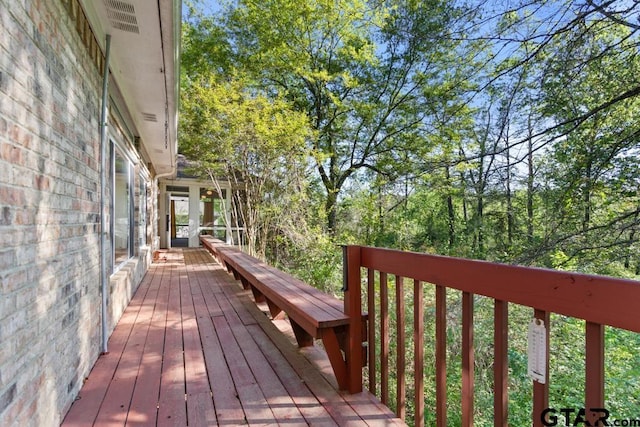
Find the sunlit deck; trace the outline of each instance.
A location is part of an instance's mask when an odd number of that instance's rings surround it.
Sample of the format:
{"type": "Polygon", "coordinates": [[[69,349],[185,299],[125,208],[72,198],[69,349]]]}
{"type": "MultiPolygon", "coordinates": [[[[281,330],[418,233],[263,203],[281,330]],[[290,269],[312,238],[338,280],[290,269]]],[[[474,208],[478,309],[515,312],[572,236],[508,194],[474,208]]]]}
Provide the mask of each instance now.
{"type": "Polygon", "coordinates": [[[150,269],[109,340],[109,353],[100,357],[65,419],[63,426],[156,425],[196,426],[211,425],[405,425],[368,392],[352,395],[337,392],[328,362],[321,351],[315,348],[298,349],[285,329],[284,323],[276,327],[253,302],[250,297],[203,249],[186,249],[167,252],[150,269]]]}

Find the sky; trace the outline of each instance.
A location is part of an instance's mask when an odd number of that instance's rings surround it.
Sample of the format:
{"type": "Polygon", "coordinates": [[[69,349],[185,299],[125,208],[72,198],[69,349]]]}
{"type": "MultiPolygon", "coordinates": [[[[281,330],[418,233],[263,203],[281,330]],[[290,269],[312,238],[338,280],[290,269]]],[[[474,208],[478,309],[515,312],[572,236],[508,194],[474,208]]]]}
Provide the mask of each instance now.
{"type": "MultiPolygon", "coordinates": [[[[198,9],[202,10],[206,15],[212,15],[217,13],[221,8],[221,4],[226,0],[189,0],[196,5],[198,9]]],[[[184,20],[188,12],[187,1],[183,1],[182,8],[183,8],[182,12],[183,18],[184,20]]]]}

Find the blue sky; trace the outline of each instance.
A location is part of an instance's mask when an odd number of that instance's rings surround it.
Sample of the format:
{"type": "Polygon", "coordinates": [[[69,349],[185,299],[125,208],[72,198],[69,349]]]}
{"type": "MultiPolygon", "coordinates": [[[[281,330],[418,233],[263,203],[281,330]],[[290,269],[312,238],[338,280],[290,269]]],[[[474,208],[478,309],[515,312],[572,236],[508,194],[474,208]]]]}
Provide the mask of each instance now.
{"type": "MultiPolygon", "coordinates": [[[[212,15],[217,13],[221,8],[221,4],[225,0],[191,0],[196,6],[199,9],[203,11],[205,15],[212,15]]],[[[183,1],[183,19],[187,12],[187,8],[186,1],[183,1]]]]}

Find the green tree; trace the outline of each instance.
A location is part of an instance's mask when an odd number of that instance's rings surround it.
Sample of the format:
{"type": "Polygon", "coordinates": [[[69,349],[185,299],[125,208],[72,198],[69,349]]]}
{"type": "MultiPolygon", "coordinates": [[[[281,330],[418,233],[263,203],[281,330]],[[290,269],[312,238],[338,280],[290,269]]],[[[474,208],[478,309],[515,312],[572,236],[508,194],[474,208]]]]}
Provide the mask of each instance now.
{"type": "Polygon", "coordinates": [[[359,1],[301,1],[283,0],[265,1],[245,0],[239,2],[224,22],[234,49],[234,61],[237,66],[251,71],[262,86],[291,100],[297,109],[307,114],[316,133],[310,144],[316,169],[325,191],[325,208],[328,231],[336,233],[336,208],[340,194],[346,183],[359,171],[367,169],[392,179],[396,174],[395,167],[408,157],[401,154],[414,148],[417,141],[426,141],[416,137],[427,117],[428,92],[423,89],[427,86],[441,84],[441,72],[447,68],[445,53],[455,47],[444,37],[455,13],[446,1],[432,0],[426,2],[408,1],[369,2],[359,1]]]}
{"type": "Polygon", "coordinates": [[[271,99],[247,89],[245,81],[240,78],[218,83],[212,75],[194,81],[182,91],[182,120],[180,128],[181,151],[190,158],[197,160],[197,168],[200,173],[209,177],[218,188],[220,179],[229,181],[232,186],[234,216],[243,225],[249,253],[264,257],[268,240],[281,230],[292,226],[287,220],[299,212],[296,208],[304,208],[301,198],[305,193],[305,140],[311,133],[305,116],[292,110],[289,103],[282,99],[271,99]]]}
{"type": "Polygon", "coordinates": [[[584,258],[580,264],[590,271],[607,272],[599,269],[612,261],[622,261],[612,252],[633,246],[637,224],[638,200],[637,188],[640,183],[640,173],[637,168],[638,128],[635,118],[640,112],[640,100],[631,97],[608,105],[629,87],[636,84],[640,65],[636,53],[636,43],[629,40],[630,32],[628,27],[603,21],[599,22],[584,22],[574,27],[564,40],[556,45],[556,54],[548,62],[548,70],[543,88],[547,115],[560,125],[555,131],[562,136],[553,144],[553,155],[548,163],[547,172],[550,188],[556,195],[555,207],[558,214],[554,219],[559,223],[554,236],[546,239],[567,254],[570,260],[577,256],[584,258]]]}

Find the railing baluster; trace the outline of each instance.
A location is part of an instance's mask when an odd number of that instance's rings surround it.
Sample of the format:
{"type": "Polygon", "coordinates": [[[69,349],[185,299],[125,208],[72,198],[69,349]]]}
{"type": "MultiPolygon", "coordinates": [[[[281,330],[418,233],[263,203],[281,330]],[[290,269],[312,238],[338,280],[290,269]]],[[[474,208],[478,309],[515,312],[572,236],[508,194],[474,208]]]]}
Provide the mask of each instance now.
{"type": "Polygon", "coordinates": [[[463,292],[462,297],[462,406],[462,425],[466,427],[473,427],[474,393],[474,345],[473,340],[474,318],[473,312],[474,310],[474,295],[467,292],[463,292]]]}
{"type": "Polygon", "coordinates": [[[508,423],[508,303],[500,300],[494,300],[494,367],[493,371],[494,377],[494,427],[507,427],[508,423]]]}
{"type": "Polygon", "coordinates": [[[395,279],[397,320],[396,321],[396,360],[397,370],[396,405],[397,409],[396,414],[404,421],[406,417],[406,394],[405,361],[405,315],[404,292],[404,278],[396,275],[395,279]]]}
{"type": "Polygon", "coordinates": [[[414,402],[415,410],[415,427],[424,427],[424,334],[424,303],[422,283],[418,280],[414,280],[414,366],[415,378],[414,380],[415,388],[414,392],[415,396],[414,402]]]}
{"type": "Polygon", "coordinates": [[[413,322],[415,389],[415,425],[423,427],[425,414],[424,399],[424,298],[422,284],[431,283],[435,284],[435,411],[437,426],[447,426],[447,288],[463,294],[462,347],[462,422],[464,426],[472,425],[474,412],[474,294],[494,299],[494,357],[493,361],[494,427],[504,427],[508,425],[509,344],[508,339],[509,307],[511,303],[534,309],[534,317],[545,324],[545,352],[539,356],[545,360],[545,384],[533,380],[532,425],[541,427],[550,423],[540,417],[549,405],[549,389],[550,317],[552,312],[586,321],[585,395],[585,417],[593,426],[604,414],[604,327],[609,326],[640,333],[640,326],[633,305],[640,297],[639,282],[573,273],[504,265],[432,255],[375,248],[362,248],[361,265],[369,270],[368,279],[369,293],[370,387],[374,393],[380,386],[380,400],[389,405],[390,309],[388,275],[396,277],[396,303],[393,307],[398,309],[397,339],[398,357],[398,414],[404,417],[406,359],[401,361],[404,348],[405,304],[402,297],[402,278],[414,280],[414,317],[413,322]],[[380,301],[376,294],[376,271],[380,272],[380,301]],[[381,356],[377,360],[378,347],[381,356]]]}
{"type": "Polygon", "coordinates": [[[389,324],[388,301],[388,292],[387,273],[383,272],[380,272],[380,313],[381,357],[381,402],[387,406],[389,402],[389,386],[388,382],[389,376],[389,324]]]}
{"type": "Polygon", "coordinates": [[[437,427],[445,427],[447,424],[447,383],[446,358],[446,287],[437,285],[436,288],[436,421],[437,427]]]}
{"type": "Polygon", "coordinates": [[[546,329],[546,353],[545,358],[546,362],[545,383],[543,384],[533,380],[533,423],[534,427],[541,427],[545,424],[542,423],[541,416],[542,412],[549,406],[549,361],[550,313],[539,309],[534,309],[534,316],[535,318],[543,321],[546,329]]]}
{"type": "Polygon", "coordinates": [[[376,313],[375,300],[375,273],[373,269],[368,269],[367,274],[368,294],[367,292],[368,314],[368,357],[369,379],[369,389],[372,394],[376,395],[377,382],[376,377],[377,373],[376,366],[376,340],[375,317],[376,313]]]}
{"type": "Polygon", "coordinates": [[[600,324],[587,321],[585,326],[586,344],[586,353],[585,368],[586,372],[585,399],[586,417],[591,425],[599,425],[603,423],[596,424],[596,422],[604,414],[600,412],[591,412],[592,408],[604,409],[604,326],[600,324]]]}

